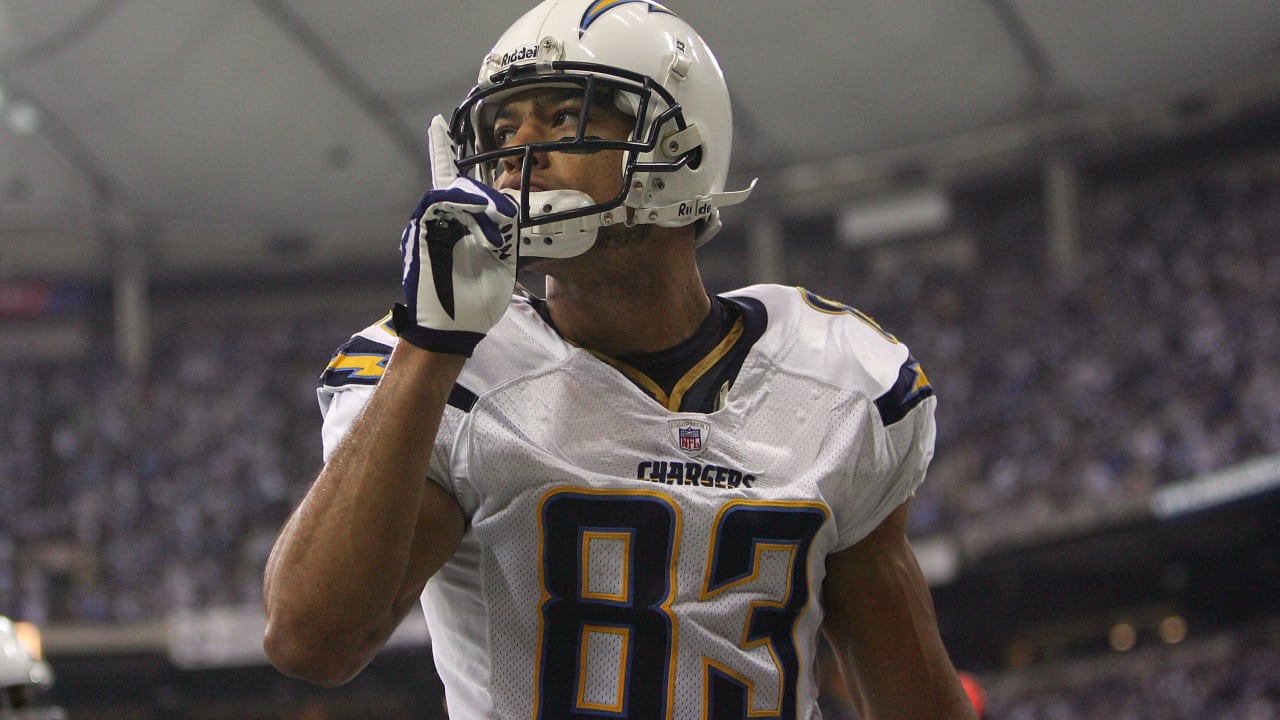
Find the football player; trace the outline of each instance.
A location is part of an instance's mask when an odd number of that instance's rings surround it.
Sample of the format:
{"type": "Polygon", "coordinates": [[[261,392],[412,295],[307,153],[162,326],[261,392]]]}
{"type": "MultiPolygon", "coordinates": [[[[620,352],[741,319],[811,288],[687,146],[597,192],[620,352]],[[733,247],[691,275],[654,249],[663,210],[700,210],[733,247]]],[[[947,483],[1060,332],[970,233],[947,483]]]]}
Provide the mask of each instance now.
{"type": "Polygon", "coordinates": [[[404,302],[339,349],[320,381],[325,466],[280,535],[266,568],[267,654],[284,673],[334,685],[356,676],[417,602],[425,611],[449,709],[461,718],[816,718],[818,633],[824,633],[867,718],[972,718],[972,712],[939,635],[928,589],[905,536],[907,505],[933,454],[934,391],[907,347],[855,309],[799,288],[761,285],[711,297],[702,284],[694,251],[720,229],[720,208],[745,200],[748,191],[724,191],[733,132],[728,92],[717,60],[697,32],[664,6],[651,1],[547,0],[512,25],[481,63],[478,84],[447,121],[437,116],[430,128],[435,187],[423,196],[401,238],[404,302]],[[517,264],[546,276],[545,299],[515,292],[517,264]]]}
{"type": "Polygon", "coordinates": [[[14,623],[9,618],[0,616],[0,720],[66,720],[64,708],[41,704],[40,695],[53,685],[53,674],[47,662],[34,656],[21,641],[14,623]]]}

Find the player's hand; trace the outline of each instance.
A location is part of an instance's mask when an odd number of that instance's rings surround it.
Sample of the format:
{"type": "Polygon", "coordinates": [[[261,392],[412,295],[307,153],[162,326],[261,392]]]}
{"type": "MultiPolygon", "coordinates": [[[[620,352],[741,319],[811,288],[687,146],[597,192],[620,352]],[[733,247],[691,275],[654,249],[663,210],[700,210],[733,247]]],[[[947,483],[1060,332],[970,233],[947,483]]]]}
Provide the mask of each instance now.
{"type": "Polygon", "coordinates": [[[431,123],[430,142],[434,187],[421,198],[402,235],[401,250],[404,266],[402,281],[405,304],[395,309],[394,325],[401,338],[427,350],[471,356],[476,345],[508,309],[515,284],[518,207],[509,197],[468,177],[457,175],[455,155],[443,116],[436,116],[431,123]]]}

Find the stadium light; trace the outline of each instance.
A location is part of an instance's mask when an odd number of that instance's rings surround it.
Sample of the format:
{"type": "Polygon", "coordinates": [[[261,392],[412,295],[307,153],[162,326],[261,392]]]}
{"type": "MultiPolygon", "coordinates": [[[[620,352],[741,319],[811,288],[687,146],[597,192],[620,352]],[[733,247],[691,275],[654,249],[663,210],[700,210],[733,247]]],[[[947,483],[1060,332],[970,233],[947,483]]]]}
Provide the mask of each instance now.
{"type": "Polygon", "coordinates": [[[837,233],[840,241],[848,247],[857,247],[907,237],[925,235],[943,230],[950,224],[953,214],[951,198],[947,192],[937,187],[924,187],[858,201],[845,207],[838,216],[837,233]]]}
{"type": "Polygon", "coordinates": [[[9,104],[5,113],[7,125],[16,135],[33,135],[39,130],[41,122],[41,114],[38,108],[26,101],[19,100],[9,104]]]}
{"type": "Polygon", "coordinates": [[[1117,652],[1126,652],[1132,649],[1136,645],[1137,637],[1137,633],[1135,627],[1131,624],[1127,622],[1121,622],[1113,626],[1108,635],[1108,640],[1112,649],[1117,652]]]}
{"type": "Polygon", "coordinates": [[[1184,641],[1188,635],[1188,626],[1185,618],[1178,615],[1171,615],[1162,619],[1159,624],[1158,629],[1159,636],[1164,643],[1171,645],[1180,643],[1184,641]]]}

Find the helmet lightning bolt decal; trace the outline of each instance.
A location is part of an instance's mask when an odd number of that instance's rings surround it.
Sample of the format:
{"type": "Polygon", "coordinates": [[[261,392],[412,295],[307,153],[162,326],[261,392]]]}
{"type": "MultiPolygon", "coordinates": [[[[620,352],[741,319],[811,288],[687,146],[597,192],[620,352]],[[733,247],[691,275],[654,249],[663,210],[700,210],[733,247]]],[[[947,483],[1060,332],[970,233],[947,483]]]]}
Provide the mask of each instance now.
{"type": "Polygon", "coordinates": [[[649,12],[656,12],[674,15],[676,14],[654,0],[597,0],[589,5],[584,13],[580,22],[579,37],[583,36],[588,28],[600,17],[613,8],[627,4],[640,2],[647,5],[649,12]]]}

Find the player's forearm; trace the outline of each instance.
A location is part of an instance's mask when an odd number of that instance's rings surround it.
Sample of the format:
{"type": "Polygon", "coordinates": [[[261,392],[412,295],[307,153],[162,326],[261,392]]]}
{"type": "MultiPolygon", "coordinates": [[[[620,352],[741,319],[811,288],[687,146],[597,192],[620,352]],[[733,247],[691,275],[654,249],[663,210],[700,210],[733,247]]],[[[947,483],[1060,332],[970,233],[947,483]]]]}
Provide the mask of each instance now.
{"type": "Polygon", "coordinates": [[[402,343],[394,352],[379,387],[280,534],[268,563],[263,592],[268,621],[265,643],[271,660],[285,672],[330,685],[347,680],[364,666],[398,624],[429,576],[452,552],[462,528],[458,507],[424,507],[424,498],[437,505],[454,503],[440,492],[427,492],[425,486],[433,442],[449,392],[465,359],[460,356],[436,355],[402,343]],[[414,537],[421,517],[440,517],[442,522],[422,524],[439,528],[440,537],[414,537]],[[413,557],[412,549],[439,545],[430,563],[413,557]]]}
{"type": "MultiPolygon", "coordinates": [[[[965,697],[954,668],[937,633],[935,616],[928,598],[916,595],[901,603],[884,605],[876,608],[876,622],[894,626],[895,639],[890,644],[888,634],[876,639],[863,638],[836,650],[843,673],[858,703],[861,715],[868,720],[972,720],[974,712],[965,697]]],[[[912,570],[904,567],[897,570],[908,575],[912,570]]]]}
{"type": "Polygon", "coordinates": [[[861,543],[828,559],[828,578],[824,586],[825,632],[865,720],[973,720],[974,714],[940,636],[929,589],[905,535],[906,505],[902,506],[861,543]]]}

